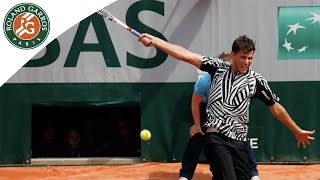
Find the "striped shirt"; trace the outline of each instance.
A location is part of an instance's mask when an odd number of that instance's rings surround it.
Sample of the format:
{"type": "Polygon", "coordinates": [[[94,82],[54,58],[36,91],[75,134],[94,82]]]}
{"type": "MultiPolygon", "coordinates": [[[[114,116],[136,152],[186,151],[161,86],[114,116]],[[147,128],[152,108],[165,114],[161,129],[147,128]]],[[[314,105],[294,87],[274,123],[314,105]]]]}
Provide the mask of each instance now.
{"type": "Polygon", "coordinates": [[[271,90],[266,80],[259,74],[250,69],[244,74],[236,73],[231,70],[231,65],[226,63],[219,59],[211,57],[204,57],[203,61],[200,67],[200,70],[208,72],[213,78],[211,84],[207,110],[208,117],[205,126],[208,127],[212,127],[216,129],[221,133],[230,138],[243,141],[246,141],[248,130],[248,125],[247,127],[248,120],[250,102],[254,98],[258,98],[267,105],[270,106],[279,101],[279,99],[271,90]]]}

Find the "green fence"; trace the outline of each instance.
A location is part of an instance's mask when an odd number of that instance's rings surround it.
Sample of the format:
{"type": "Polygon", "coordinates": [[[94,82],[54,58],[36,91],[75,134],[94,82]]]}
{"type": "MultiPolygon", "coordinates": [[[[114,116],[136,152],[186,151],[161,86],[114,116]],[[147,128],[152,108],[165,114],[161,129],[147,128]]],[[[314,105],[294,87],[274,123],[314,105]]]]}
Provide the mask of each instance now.
{"type": "MultiPolygon", "coordinates": [[[[21,164],[31,158],[32,110],[32,104],[51,103],[102,102],[140,102],[141,110],[141,129],[149,129],[152,134],[152,140],[145,142],[141,142],[142,150],[141,159],[148,161],[158,161],[165,162],[180,161],[188,138],[188,130],[192,123],[190,107],[191,97],[193,89],[193,83],[81,83],[73,84],[58,83],[56,84],[6,84],[0,88],[0,164],[21,164]]],[[[311,145],[307,150],[301,149],[296,149],[296,143],[295,138],[289,130],[271,115],[267,107],[258,100],[253,100],[250,112],[249,136],[258,161],[269,162],[272,160],[275,162],[303,162],[305,156],[308,162],[320,161],[320,154],[319,150],[320,144],[318,140],[312,141],[311,145]]],[[[319,82],[275,82],[270,84],[273,90],[280,98],[281,102],[299,125],[303,128],[308,129],[317,129],[320,125],[318,109],[320,109],[319,104],[320,97],[317,90],[320,86],[319,82]]],[[[319,132],[314,136],[319,139],[319,132]]]]}

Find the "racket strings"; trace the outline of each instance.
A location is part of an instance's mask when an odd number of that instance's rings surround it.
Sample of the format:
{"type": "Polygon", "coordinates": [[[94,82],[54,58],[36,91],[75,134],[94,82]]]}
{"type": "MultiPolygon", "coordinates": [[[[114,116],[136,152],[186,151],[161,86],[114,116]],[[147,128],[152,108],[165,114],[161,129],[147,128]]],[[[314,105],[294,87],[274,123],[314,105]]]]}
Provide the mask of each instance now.
{"type": "Polygon", "coordinates": [[[112,21],[114,20],[114,17],[106,11],[103,9],[99,10],[98,9],[97,13],[108,19],[112,21]]]}

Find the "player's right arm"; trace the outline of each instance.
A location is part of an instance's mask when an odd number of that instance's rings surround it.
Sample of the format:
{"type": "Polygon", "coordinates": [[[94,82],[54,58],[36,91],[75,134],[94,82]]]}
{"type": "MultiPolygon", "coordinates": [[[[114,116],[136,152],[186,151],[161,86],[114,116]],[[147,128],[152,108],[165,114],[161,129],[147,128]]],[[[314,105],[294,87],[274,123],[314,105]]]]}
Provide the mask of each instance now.
{"type": "Polygon", "coordinates": [[[139,41],[140,41],[147,47],[154,46],[159,49],[160,49],[169,55],[179,60],[186,62],[195,66],[199,69],[203,60],[203,56],[193,52],[189,51],[183,47],[178,45],[172,44],[168,42],[154,36],[147,34],[143,34],[139,37],[139,41]],[[151,44],[150,42],[150,38],[152,42],[151,44]]]}

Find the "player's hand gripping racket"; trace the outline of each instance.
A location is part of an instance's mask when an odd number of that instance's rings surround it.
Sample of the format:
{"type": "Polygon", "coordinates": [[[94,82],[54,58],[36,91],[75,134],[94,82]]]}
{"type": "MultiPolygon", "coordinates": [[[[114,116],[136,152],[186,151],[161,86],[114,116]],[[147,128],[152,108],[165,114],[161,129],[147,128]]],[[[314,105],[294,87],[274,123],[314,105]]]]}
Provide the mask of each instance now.
{"type": "MultiPolygon", "coordinates": [[[[107,11],[105,9],[101,9],[96,12],[101,15],[111,21],[121,26],[136,36],[139,37],[141,36],[141,33],[140,33],[134,29],[133,29],[127,25],[122,22],[107,11]]],[[[150,38],[148,44],[149,45],[153,44],[152,43],[152,41],[150,38]]]]}

